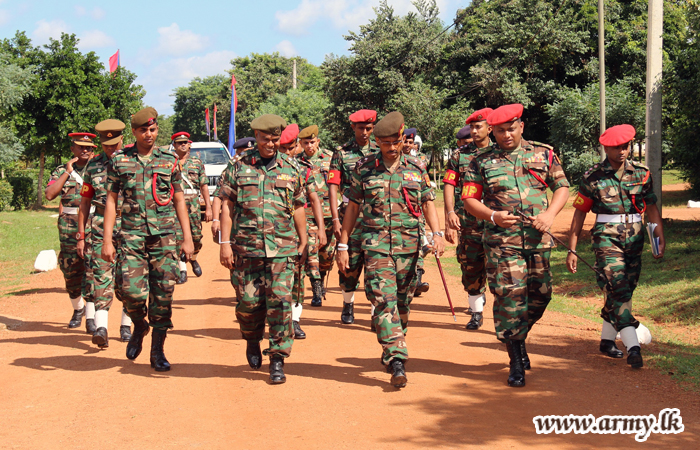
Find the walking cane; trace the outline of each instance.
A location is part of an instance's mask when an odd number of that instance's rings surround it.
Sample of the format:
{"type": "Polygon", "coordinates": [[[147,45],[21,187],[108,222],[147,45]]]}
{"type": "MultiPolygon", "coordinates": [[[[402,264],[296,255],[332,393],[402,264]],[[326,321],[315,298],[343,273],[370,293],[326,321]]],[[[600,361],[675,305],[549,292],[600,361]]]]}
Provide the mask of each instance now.
{"type": "Polygon", "coordinates": [[[443,270],[441,264],[440,259],[436,253],[435,256],[438,267],[442,280],[443,285],[446,293],[450,308],[455,322],[457,322],[456,316],[448,289],[445,278],[443,270]]]}

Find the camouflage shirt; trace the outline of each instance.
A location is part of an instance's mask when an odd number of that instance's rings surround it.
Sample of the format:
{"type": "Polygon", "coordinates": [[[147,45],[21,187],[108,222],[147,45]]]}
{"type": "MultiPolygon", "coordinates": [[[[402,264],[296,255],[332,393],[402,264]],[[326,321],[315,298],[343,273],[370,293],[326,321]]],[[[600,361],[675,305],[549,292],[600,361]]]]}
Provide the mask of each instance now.
{"type": "MultiPolygon", "coordinates": [[[[569,184],[558,158],[550,146],[536,142],[522,140],[521,147],[509,152],[504,151],[495,144],[488,150],[477,155],[471,162],[465,175],[462,199],[470,198],[483,199],[485,205],[495,211],[507,211],[511,213],[518,210],[531,217],[545,212],[549,205],[546,190],[548,186],[553,192],[562,187],[568,188],[569,184]]],[[[555,246],[549,235],[539,232],[529,222],[517,222],[513,227],[503,228],[495,225],[489,221],[485,221],[484,239],[486,244],[492,247],[502,246],[526,249],[545,249],[555,246]]]]}
{"type": "MultiPolygon", "coordinates": [[[[305,212],[307,220],[310,224],[316,225],[315,217],[310,199],[310,195],[312,192],[319,193],[323,185],[321,175],[320,173],[315,171],[313,164],[305,159],[299,158],[293,158],[300,166],[304,187],[304,191],[306,195],[305,212]]],[[[319,195],[319,199],[323,202],[323,201],[319,195]]]]}
{"type": "Polygon", "coordinates": [[[90,160],[87,167],[84,179],[84,184],[81,191],[81,195],[92,199],[92,204],[103,212],[106,204],[107,192],[106,186],[107,184],[107,175],[110,158],[106,153],[101,153],[90,160]]]}
{"type": "Polygon", "coordinates": [[[418,252],[420,245],[420,217],[422,213],[421,207],[424,202],[436,199],[424,165],[418,160],[410,156],[400,155],[400,160],[393,173],[385,167],[381,153],[376,153],[360,160],[352,173],[351,186],[347,192],[350,200],[361,205],[363,219],[361,223],[362,248],[386,254],[406,254],[418,252]]]}
{"type": "MultiPolygon", "coordinates": [[[[337,149],[332,158],[327,183],[338,185],[340,194],[347,198],[347,192],[350,187],[353,171],[357,162],[361,159],[374,153],[379,153],[379,148],[376,143],[370,140],[368,144],[364,147],[360,147],[354,138],[337,149]]],[[[348,202],[344,197],[343,201],[348,202]]]]}
{"type": "MultiPolygon", "coordinates": [[[[325,218],[331,218],[331,211],[329,193],[327,182],[330,170],[331,161],[333,153],[328,150],[320,149],[312,156],[307,158],[306,153],[302,153],[299,159],[302,161],[307,161],[311,163],[313,172],[316,177],[317,185],[317,192],[322,203],[323,214],[325,218]]],[[[309,212],[307,208],[307,217],[309,216],[309,212]]]]}
{"type": "Polygon", "coordinates": [[[483,223],[467,212],[464,208],[464,203],[461,197],[461,188],[464,184],[465,175],[471,162],[478,153],[489,150],[490,146],[483,149],[478,149],[475,144],[471,143],[454,150],[451,155],[447,163],[443,183],[455,186],[454,210],[460,220],[461,226],[467,228],[483,228],[483,223]]]}
{"type": "Polygon", "coordinates": [[[189,154],[185,160],[178,161],[182,175],[182,179],[181,186],[186,198],[196,197],[199,194],[190,191],[199,191],[201,185],[208,185],[208,180],[203,163],[200,159],[189,154]]]}
{"type": "MultiPolygon", "coordinates": [[[[61,190],[61,197],[60,201],[63,208],[79,208],[81,201],[80,191],[83,185],[79,185],[73,176],[69,176],[68,180],[66,181],[61,190]]],[[[59,165],[52,173],[49,181],[47,185],[49,186],[58,181],[58,180],[66,171],[66,165],[59,165]]],[[[89,162],[85,166],[81,167],[76,164],[73,165],[74,173],[80,176],[84,182],[89,162]]]]}
{"type": "Polygon", "coordinates": [[[627,160],[620,180],[607,159],[603,162],[595,165],[585,173],[580,184],[578,195],[574,202],[574,207],[585,212],[592,211],[597,214],[643,214],[647,205],[652,205],[656,203],[657,199],[653,191],[651,173],[648,168],[636,162],[627,160]]]}
{"type": "Polygon", "coordinates": [[[298,238],[293,219],[294,209],[305,204],[304,181],[301,168],[295,160],[278,151],[272,162],[265,166],[258,150],[254,149],[232,159],[222,175],[222,184],[219,195],[222,200],[230,200],[233,204],[233,223],[231,238],[234,253],[246,257],[288,257],[297,255],[298,238]]]}
{"type": "Polygon", "coordinates": [[[114,155],[108,168],[108,179],[106,188],[111,193],[123,193],[122,218],[122,230],[138,236],[145,236],[175,233],[178,224],[174,205],[172,200],[175,193],[182,192],[181,183],[181,175],[178,169],[177,158],[171,153],[154,146],[149,162],[143,161],[138,156],[137,146],[127,147],[114,155]]]}

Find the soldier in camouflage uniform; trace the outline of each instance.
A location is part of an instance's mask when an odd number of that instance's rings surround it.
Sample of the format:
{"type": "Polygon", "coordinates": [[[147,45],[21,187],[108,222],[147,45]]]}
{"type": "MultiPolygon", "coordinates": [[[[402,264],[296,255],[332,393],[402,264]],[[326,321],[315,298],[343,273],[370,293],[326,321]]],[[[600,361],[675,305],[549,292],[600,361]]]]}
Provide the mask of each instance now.
{"type": "MultiPolygon", "coordinates": [[[[659,253],[655,258],[662,258],[665,250],[662,219],[656,204],[657,199],[653,191],[651,174],[648,168],[628,159],[631,143],[637,132],[631,125],[618,125],[610,128],[603,133],[599,140],[604,147],[607,158],[601,163],[595,165],[584,174],[574,206],[576,210],[571,224],[570,241],[571,248],[575,251],[586,215],[591,210],[597,215],[596,223],[591,232],[598,273],[597,281],[604,294],[604,305],[601,311],[603,325],[601,334],[600,351],[613,358],[623,358],[623,353],[614,345],[618,331],[628,353],[627,363],[634,368],[640,368],[644,365],[636,332],[639,323],[632,314],[632,296],[639,280],[644,239],[643,214],[647,214],[649,220],[657,225],[655,233],[659,240],[659,253]]],[[[575,274],[577,267],[577,258],[570,252],[567,258],[568,269],[575,274]]]]}
{"type": "Polygon", "coordinates": [[[277,384],[285,382],[284,359],[290,355],[294,338],[292,322],[292,287],[297,259],[303,264],[307,244],[306,223],[304,208],[305,200],[301,169],[295,160],[278,151],[281,134],[287,123],[281,117],[269,114],[258,117],[250,123],[255,134],[258,149],[248,151],[224,172],[220,196],[222,202],[220,259],[223,266],[234,270],[239,278],[242,296],[236,308],[236,314],[243,338],[247,341],[246,357],[251,368],[258,369],[262,363],[260,343],[264,335],[266,318],[269,326],[269,346],[264,353],[270,355],[270,383],[277,384]],[[234,265],[233,251],[236,255],[234,265]]]}
{"type": "MultiPolygon", "coordinates": [[[[190,261],[194,275],[200,277],[202,273],[201,267],[196,259],[202,247],[202,227],[199,201],[200,191],[205,203],[205,221],[212,221],[212,211],[208,187],[208,178],[201,160],[191,155],[189,147],[191,142],[189,132],[179,132],[170,136],[177,156],[182,180],[182,188],[188,208],[189,218],[194,247],[194,257],[190,261]]],[[[180,273],[178,284],[184,284],[187,280],[187,267],[181,256],[179,263],[180,273]]],[[[182,233],[178,228],[177,237],[178,246],[182,243],[182,233]]]]}
{"type": "Polygon", "coordinates": [[[142,109],[131,117],[131,127],[137,143],[115,155],[108,168],[107,197],[105,209],[102,257],[108,262],[114,262],[116,254],[113,239],[118,195],[123,194],[121,225],[122,237],[120,259],[116,265],[116,288],[134,324],[134,329],[126,350],[127,359],[135,360],[141,352],[143,339],[149,332],[149,325],[153,328],[150,364],[157,371],[167,371],[171,369],[163,350],[168,328],[172,328],[172,297],[175,283],[179,275],[177,265],[178,250],[175,237],[177,226],[181,227],[184,237],[181,251],[189,258],[193,257],[194,248],[191,235],[187,208],[181,186],[181,176],[176,158],[172,153],[162,150],[155,144],[158,132],[157,112],[151,107],[142,109]]]}
{"type": "Polygon", "coordinates": [[[78,239],[84,239],[84,234],[78,234],[78,215],[80,203],[80,191],[86,171],[88,161],[92,158],[95,145],[92,140],[97,136],[90,133],[71,133],[71,151],[74,156],[67,164],[57,167],[52,173],[45,192],[45,196],[49,201],[61,195],[60,213],[58,223],[60,245],[59,264],[64,277],[66,288],[73,307],[73,314],[68,324],[68,328],[76,328],[81,325],[83,316],[87,314],[86,321],[86,330],[88,334],[93,334],[95,330],[94,323],[95,310],[90,287],[85,284],[85,262],[78,254],[77,245],[78,239]]]}
{"type": "MultiPolygon", "coordinates": [[[[473,138],[473,142],[457,148],[452,154],[447,164],[445,176],[443,180],[444,186],[445,216],[448,229],[447,234],[447,242],[454,243],[454,233],[459,232],[457,251],[457,256],[462,272],[462,284],[468,295],[468,302],[472,317],[466,326],[466,330],[478,330],[483,324],[483,311],[485,303],[486,277],[485,263],[486,259],[482,241],[483,231],[483,221],[478,220],[464,209],[461,193],[455,198],[455,187],[464,185],[464,176],[471,162],[478,153],[489,148],[491,144],[489,136],[492,128],[487,123],[488,114],[492,112],[492,108],[485,108],[475,112],[467,118],[466,123],[473,138]]],[[[458,134],[457,139],[464,136],[458,134]]]]}
{"type": "MultiPolygon", "coordinates": [[[[331,208],[334,236],[339,240],[345,210],[349,201],[347,194],[355,165],[360,159],[378,152],[378,147],[370,138],[372,134],[376,117],[376,111],[370,110],[359,110],[348,117],[355,135],[354,139],[337,149],[332,158],[327,183],[329,187],[329,196],[331,205],[339,204],[339,194],[342,195],[342,204],[339,209],[331,208]]],[[[341,313],[341,322],[345,324],[352,324],[354,320],[354,292],[358,286],[364,260],[362,253],[359,224],[363,218],[361,212],[355,225],[355,231],[350,238],[348,253],[350,268],[344,271],[339,271],[339,282],[343,295],[343,309],[341,313]]]]}
{"type": "Polygon", "coordinates": [[[410,311],[410,307],[417,281],[417,271],[422,230],[420,217],[424,211],[427,223],[434,233],[436,255],[440,256],[444,249],[443,234],[440,230],[436,210],[433,203],[435,196],[424,165],[416,159],[402,154],[403,136],[403,116],[398,112],[392,112],[379,121],[374,131],[381,153],[375,153],[360,160],[353,171],[350,190],[346,191],[350,201],[345,212],[342,231],[337,248],[338,267],[342,270],[349,270],[348,243],[361,208],[364,217],[359,227],[365,261],[365,293],[375,308],[376,314],[372,319],[375,325],[378,340],[383,349],[382,362],[392,374],[391,384],[397,387],[404,387],[407,382],[404,365],[408,357],[405,337],[410,311]]]}
{"type": "Polygon", "coordinates": [[[485,220],[483,240],[487,260],[486,265],[488,284],[494,298],[493,312],[497,338],[506,344],[510,359],[509,387],[521,387],[525,385],[525,371],[531,366],[524,343],[528,333],[543,314],[551,298],[551,273],[549,263],[550,252],[554,244],[550,236],[543,232],[549,230],[556,216],[567,202],[569,184],[552,147],[522,139],[523,123],[520,118],[524,109],[521,104],[503,106],[490,113],[487,122],[492,128],[497,144],[474,158],[467,169],[462,195],[467,211],[478,219],[485,220]],[[554,194],[550,205],[546,192],[548,186],[554,194]],[[520,219],[519,212],[523,213],[529,220],[520,219]]]}
{"type": "MultiPolygon", "coordinates": [[[[318,196],[322,200],[323,222],[325,229],[324,236],[325,244],[312,242],[311,231],[309,241],[309,251],[306,274],[311,279],[313,296],[311,306],[318,307],[322,306],[322,299],[325,295],[324,288],[324,281],[328,273],[332,269],[334,260],[335,237],[333,231],[333,225],[329,192],[327,182],[329,174],[331,159],[333,155],[331,151],[319,148],[320,142],[318,135],[318,125],[313,125],[302,130],[299,135],[300,142],[304,151],[300,156],[300,161],[309,163],[318,182],[318,196]]],[[[317,225],[311,208],[307,207],[306,211],[309,230],[317,225]]]]}
{"type": "MultiPolygon", "coordinates": [[[[81,192],[81,200],[78,225],[80,234],[86,236],[77,243],[79,255],[85,259],[87,283],[93,286],[95,309],[95,331],[93,335],[92,342],[102,348],[108,347],[108,313],[112,303],[114,294],[114,263],[109,263],[101,258],[103,242],[103,227],[106,198],[107,170],[113,154],[122,148],[124,123],[114,119],[109,119],[96,124],[95,129],[99,134],[103,153],[92,158],[88,163],[81,192]],[[90,232],[85,234],[88,225],[90,232]]],[[[120,330],[120,339],[126,343],[131,337],[131,320],[123,308],[120,330]]],[[[116,248],[120,248],[120,208],[117,208],[117,219],[113,233],[113,241],[117,243],[116,248]]]]}
{"type": "MultiPolygon", "coordinates": [[[[308,247],[305,267],[308,274],[310,264],[318,266],[318,258],[312,256],[315,252],[317,256],[319,246],[325,244],[325,235],[320,237],[318,233],[319,225],[323,225],[323,215],[321,202],[317,193],[321,188],[320,175],[314,173],[312,164],[307,161],[292,156],[291,152],[298,147],[298,141],[299,129],[297,124],[289,124],[281,134],[279,151],[293,159],[300,165],[303,177],[304,191],[308,200],[305,206],[306,215],[311,217],[307,224],[307,231],[308,247]]],[[[302,265],[298,264],[295,268],[295,276],[292,290],[293,294],[292,321],[295,339],[305,339],[306,335],[299,325],[303,309],[304,293],[304,276],[302,265]]]]}

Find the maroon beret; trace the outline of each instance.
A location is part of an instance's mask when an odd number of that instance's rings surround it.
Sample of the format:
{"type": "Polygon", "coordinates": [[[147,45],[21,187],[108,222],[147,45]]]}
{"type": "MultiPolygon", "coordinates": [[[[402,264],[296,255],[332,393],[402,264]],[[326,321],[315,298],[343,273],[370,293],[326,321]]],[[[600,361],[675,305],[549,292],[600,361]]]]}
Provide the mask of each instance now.
{"type": "Polygon", "coordinates": [[[283,130],[281,135],[280,144],[288,144],[293,142],[296,140],[299,133],[299,128],[298,124],[294,123],[289,125],[283,130]]]}
{"type": "Polygon", "coordinates": [[[487,120],[488,124],[492,126],[514,121],[521,118],[524,108],[522,104],[508,104],[500,107],[490,113],[487,120]]]}
{"type": "Polygon", "coordinates": [[[612,147],[622,145],[627,143],[634,139],[636,132],[635,128],[633,126],[626,124],[609,127],[599,138],[599,142],[604,146],[608,146],[612,147]]]}
{"type": "Polygon", "coordinates": [[[473,122],[483,121],[488,120],[489,115],[494,111],[490,108],[484,108],[479,110],[478,110],[473,113],[466,119],[465,124],[469,124],[473,122]]]}
{"type": "Polygon", "coordinates": [[[349,120],[354,123],[375,123],[377,116],[377,112],[373,110],[362,109],[362,110],[357,111],[349,116],[349,120]]]}

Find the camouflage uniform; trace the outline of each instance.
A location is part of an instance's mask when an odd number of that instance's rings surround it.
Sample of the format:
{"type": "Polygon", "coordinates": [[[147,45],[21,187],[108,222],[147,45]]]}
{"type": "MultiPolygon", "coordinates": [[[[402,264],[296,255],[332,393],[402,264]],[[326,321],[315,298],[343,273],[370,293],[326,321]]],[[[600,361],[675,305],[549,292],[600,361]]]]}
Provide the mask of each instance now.
{"type": "Polygon", "coordinates": [[[445,176],[442,182],[455,186],[454,210],[459,219],[461,227],[457,249],[457,258],[461,267],[463,288],[471,295],[484,294],[486,287],[485,254],[482,241],[484,225],[483,221],[477,219],[464,209],[464,203],[459,194],[459,189],[464,183],[465,175],[471,162],[480,151],[475,144],[470,143],[453,151],[451,156],[447,163],[445,176]]]}
{"type": "Polygon", "coordinates": [[[271,162],[265,167],[258,150],[254,149],[241,155],[239,159],[232,161],[222,175],[223,180],[219,195],[222,201],[230,200],[233,204],[233,224],[231,234],[231,241],[235,257],[235,272],[239,279],[241,295],[235,311],[244,340],[259,342],[263,338],[266,318],[269,325],[269,335],[270,347],[263,353],[285,357],[290,355],[294,338],[291,310],[292,295],[291,291],[297,254],[298,240],[293,218],[294,209],[305,204],[302,172],[297,162],[279,151],[271,162]]]}
{"type": "MultiPolygon", "coordinates": [[[[549,263],[550,252],[554,244],[550,236],[539,232],[529,222],[519,222],[509,228],[501,228],[485,220],[483,240],[487,258],[486,265],[489,288],[495,297],[493,311],[497,338],[504,342],[510,340],[524,340],[532,327],[542,316],[551,298],[551,273],[549,263]]],[[[495,211],[521,211],[526,215],[532,217],[545,212],[548,206],[547,186],[553,191],[570,187],[561,165],[552,148],[544,144],[522,140],[521,147],[509,152],[501,150],[496,143],[488,150],[477,155],[470,164],[466,174],[462,198],[482,198],[485,205],[495,211]]]]}
{"type": "MultiPolygon", "coordinates": [[[[230,272],[230,281],[233,288],[236,294],[236,301],[240,301],[242,294],[240,290],[240,284],[239,277],[233,268],[230,272]]],[[[223,181],[223,175],[237,160],[239,156],[235,156],[229,160],[226,168],[222,172],[222,176],[219,177],[217,184],[212,197],[220,197],[221,188],[223,181]]],[[[236,259],[236,254],[237,253],[233,252],[234,266],[236,259]]],[[[232,245],[230,244],[219,244],[222,245],[232,245]]],[[[217,239],[218,243],[218,237],[214,237],[217,239]]]]}
{"type": "MultiPolygon", "coordinates": [[[[91,198],[91,212],[88,223],[90,231],[85,237],[85,249],[86,279],[93,288],[95,307],[96,311],[110,309],[114,295],[114,277],[115,263],[110,263],[101,258],[104,235],[104,215],[107,193],[106,187],[107,183],[107,175],[110,157],[103,153],[92,158],[87,165],[81,196],[91,198]]],[[[117,260],[121,251],[120,233],[121,223],[121,205],[119,203],[116,209],[117,216],[113,231],[113,243],[118,255],[117,260]]]]}
{"type": "MultiPolygon", "coordinates": [[[[181,186],[186,202],[194,247],[194,260],[202,247],[202,230],[200,204],[199,205],[200,186],[208,184],[208,178],[206,175],[204,166],[201,160],[189,154],[186,160],[177,162],[179,163],[182,181],[181,186]]],[[[177,242],[181,243],[183,240],[182,230],[178,227],[177,232],[177,242]]]]}
{"type": "Polygon", "coordinates": [[[182,193],[181,178],[176,156],[155,146],[149,159],[140,157],[136,146],[131,146],[114,155],[108,169],[107,191],[123,194],[122,217],[122,255],[116,266],[116,290],[123,300],[128,314],[134,323],[139,322],[147,316],[151,327],[161,329],[172,328],[172,296],[179,273],[177,261],[176,232],[179,225],[172,199],[175,193],[182,193]]]}
{"type": "MultiPolygon", "coordinates": [[[[86,302],[92,302],[92,289],[86,282],[85,274],[86,268],[85,261],[77,254],[78,211],[81,201],[80,190],[82,186],[78,184],[74,178],[70,176],[61,190],[61,201],[62,211],[58,219],[58,224],[60,247],[60,252],[58,258],[59,265],[64,277],[66,289],[71,300],[82,296],[86,302]]],[[[55,183],[66,171],[66,165],[60,165],[52,173],[48,185],[55,183]]],[[[80,167],[74,164],[74,173],[79,174],[84,181],[87,166],[80,167]]],[[[86,228],[86,234],[90,231],[86,228]]]]}
{"type": "MultiPolygon", "coordinates": [[[[607,223],[597,222],[591,231],[593,248],[596,256],[596,268],[605,275],[603,279],[599,274],[597,281],[605,296],[605,303],[601,311],[601,317],[618,331],[629,326],[638,327],[639,323],[631,313],[633,291],[637,285],[641,271],[641,263],[644,240],[644,229],[642,221],[634,223],[611,222],[607,223]],[[606,289],[606,283],[610,283],[610,289],[606,289]]],[[[579,195],[574,203],[575,207],[585,212],[591,210],[595,213],[616,215],[629,214],[643,214],[647,206],[657,202],[649,169],[636,162],[627,160],[620,179],[606,158],[604,162],[595,165],[584,174],[579,189],[579,195]]]]}
{"type": "MultiPolygon", "coordinates": [[[[337,149],[332,158],[327,183],[339,185],[338,194],[343,196],[343,202],[339,210],[339,218],[342,223],[349,196],[347,195],[349,190],[353,171],[357,162],[365,157],[379,152],[379,147],[371,140],[366,146],[361,148],[354,138],[352,140],[337,149]]],[[[360,225],[362,221],[362,212],[358,217],[352,234],[348,243],[349,268],[345,273],[339,272],[339,285],[344,292],[352,292],[356,290],[359,283],[359,277],[362,271],[363,264],[362,245],[360,237],[360,225]]]]}
{"type": "Polygon", "coordinates": [[[375,308],[375,314],[372,319],[377,331],[377,338],[383,349],[382,361],[386,366],[395,358],[406,360],[408,356],[405,339],[410,309],[417,281],[417,269],[421,237],[420,215],[422,203],[435,199],[435,194],[429,183],[429,179],[423,164],[411,156],[401,155],[399,163],[392,174],[384,165],[381,153],[376,153],[360,160],[352,173],[351,186],[346,192],[349,199],[360,205],[363,218],[359,227],[365,266],[365,294],[375,308]]]}

